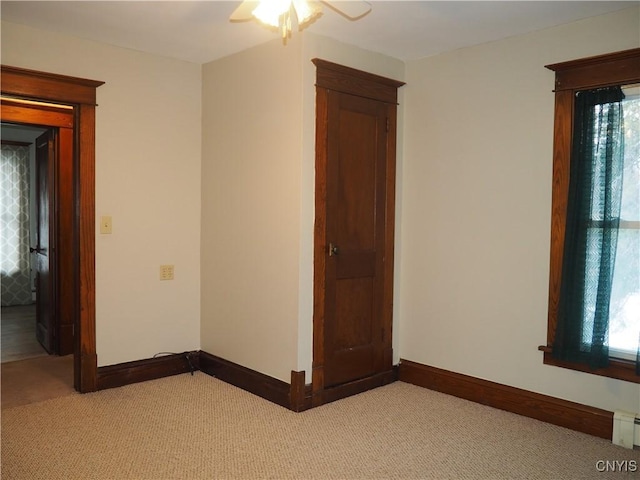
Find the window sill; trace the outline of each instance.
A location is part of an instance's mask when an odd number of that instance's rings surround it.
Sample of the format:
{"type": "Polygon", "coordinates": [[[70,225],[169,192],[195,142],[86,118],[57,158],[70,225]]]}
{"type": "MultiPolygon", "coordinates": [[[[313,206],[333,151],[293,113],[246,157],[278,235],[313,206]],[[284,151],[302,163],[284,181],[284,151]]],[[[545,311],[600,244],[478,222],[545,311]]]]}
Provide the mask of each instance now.
{"type": "Polygon", "coordinates": [[[619,359],[611,359],[608,367],[595,370],[591,370],[588,366],[571,362],[556,360],[552,355],[552,348],[547,346],[541,346],[537,349],[544,352],[544,357],[543,364],[550,365],[607,377],[640,384],[640,376],[636,375],[635,370],[635,362],[619,359]]]}

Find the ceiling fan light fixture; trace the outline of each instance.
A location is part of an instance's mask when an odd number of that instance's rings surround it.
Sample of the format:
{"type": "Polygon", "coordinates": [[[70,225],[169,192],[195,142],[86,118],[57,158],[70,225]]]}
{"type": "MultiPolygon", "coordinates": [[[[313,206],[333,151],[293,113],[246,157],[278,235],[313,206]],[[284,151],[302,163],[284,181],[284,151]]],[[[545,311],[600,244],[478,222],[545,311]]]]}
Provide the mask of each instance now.
{"type": "Polygon", "coordinates": [[[291,0],[261,0],[256,8],[252,12],[253,16],[261,22],[269,26],[277,28],[280,27],[281,17],[290,10],[291,0]]]}
{"type": "Polygon", "coordinates": [[[310,3],[306,0],[292,0],[293,5],[299,25],[301,26],[309,22],[321,13],[321,8],[318,4],[310,3]]]}
{"type": "Polygon", "coordinates": [[[311,4],[306,0],[260,0],[258,6],[252,11],[252,15],[261,22],[271,27],[278,28],[282,33],[283,38],[290,37],[292,28],[291,23],[292,9],[295,14],[299,26],[303,26],[321,13],[321,9],[319,5],[311,4]]]}

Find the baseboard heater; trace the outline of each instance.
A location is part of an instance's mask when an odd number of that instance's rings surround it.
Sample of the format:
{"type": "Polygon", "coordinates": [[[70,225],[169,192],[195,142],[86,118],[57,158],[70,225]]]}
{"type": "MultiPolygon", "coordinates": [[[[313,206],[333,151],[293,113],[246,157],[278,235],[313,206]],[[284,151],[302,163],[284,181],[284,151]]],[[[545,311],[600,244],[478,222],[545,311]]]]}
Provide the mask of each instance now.
{"type": "Polygon", "coordinates": [[[614,411],[613,434],[612,442],[617,445],[627,448],[632,449],[635,447],[640,447],[640,417],[633,413],[622,411],[614,411]]]}

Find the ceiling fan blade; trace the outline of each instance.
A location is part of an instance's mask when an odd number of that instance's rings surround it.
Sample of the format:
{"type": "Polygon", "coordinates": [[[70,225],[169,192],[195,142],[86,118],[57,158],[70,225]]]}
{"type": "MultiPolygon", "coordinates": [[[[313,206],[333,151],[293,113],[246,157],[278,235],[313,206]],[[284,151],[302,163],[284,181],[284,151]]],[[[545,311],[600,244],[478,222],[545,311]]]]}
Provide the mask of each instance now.
{"type": "Polygon", "coordinates": [[[258,5],[260,1],[244,0],[233,12],[229,18],[230,21],[235,22],[240,22],[250,20],[253,18],[252,12],[258,5]]]}
{"type": "Polygon", "coordinates": [[[368,14],[371,10],[372,6],[370,2],[365,0],[350,0],[346,1],[336,0],[322,0],[322,2],[338,13],[351,20],[356,20],[361,18],[368,14]]]}

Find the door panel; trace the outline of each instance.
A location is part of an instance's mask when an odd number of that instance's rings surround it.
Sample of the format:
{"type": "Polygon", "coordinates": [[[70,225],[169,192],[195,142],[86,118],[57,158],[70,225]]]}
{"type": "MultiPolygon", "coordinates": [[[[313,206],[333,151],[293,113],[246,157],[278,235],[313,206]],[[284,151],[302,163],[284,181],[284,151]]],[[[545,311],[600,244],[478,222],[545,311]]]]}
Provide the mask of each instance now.
{"type": "Polygon", "coordinates": [[[55,313],[56,309],[55,292],[55,208],[53,193],[53,189],[55,185],[54,171],[55,161],[55,130],[49,130],[36,139],[36,217],[37,221],[35,254],[36,261],[36,338],[47,352],[54,353],[55,313]]]}
{"type": "Polygon", "coordinates": [[[344,93],[328,91],[327,183],[326,238],[338,250],[327,252],[325,290],[324,386],[329,387],[371,376],[385,370],[383,346],[383,269],[385,233],[387,107],[385,103],[344,93]]]}
{"type": "Polygon", "coordinates": [[[340,93],[340,98],[334,99],[335,95],[329,95],[333,101],[337,120],[334,135],[329,141],[337,141],[336,164],[337,209],[332,216],[335,220],[335,240],[342,249],[351,252],[366,252],[375,250],[375,202],[376,180],[377,120],[377,109],[362,103],[370,101],[340,93]],[[369,112],[353,111],[358,108],[370,110],[369,112]]]}
{"type": "Polygon", "coordinates": [[[335,321],[330,325],[335,327],[333,338],[335,350],[342,350],[359,346],[369,346],[372,342],[372,334],[370,326],[373,318],[372,300],[373,294],[373,283],[370,277],[340,279],[336,284],[335,311],[335,321]]]}

